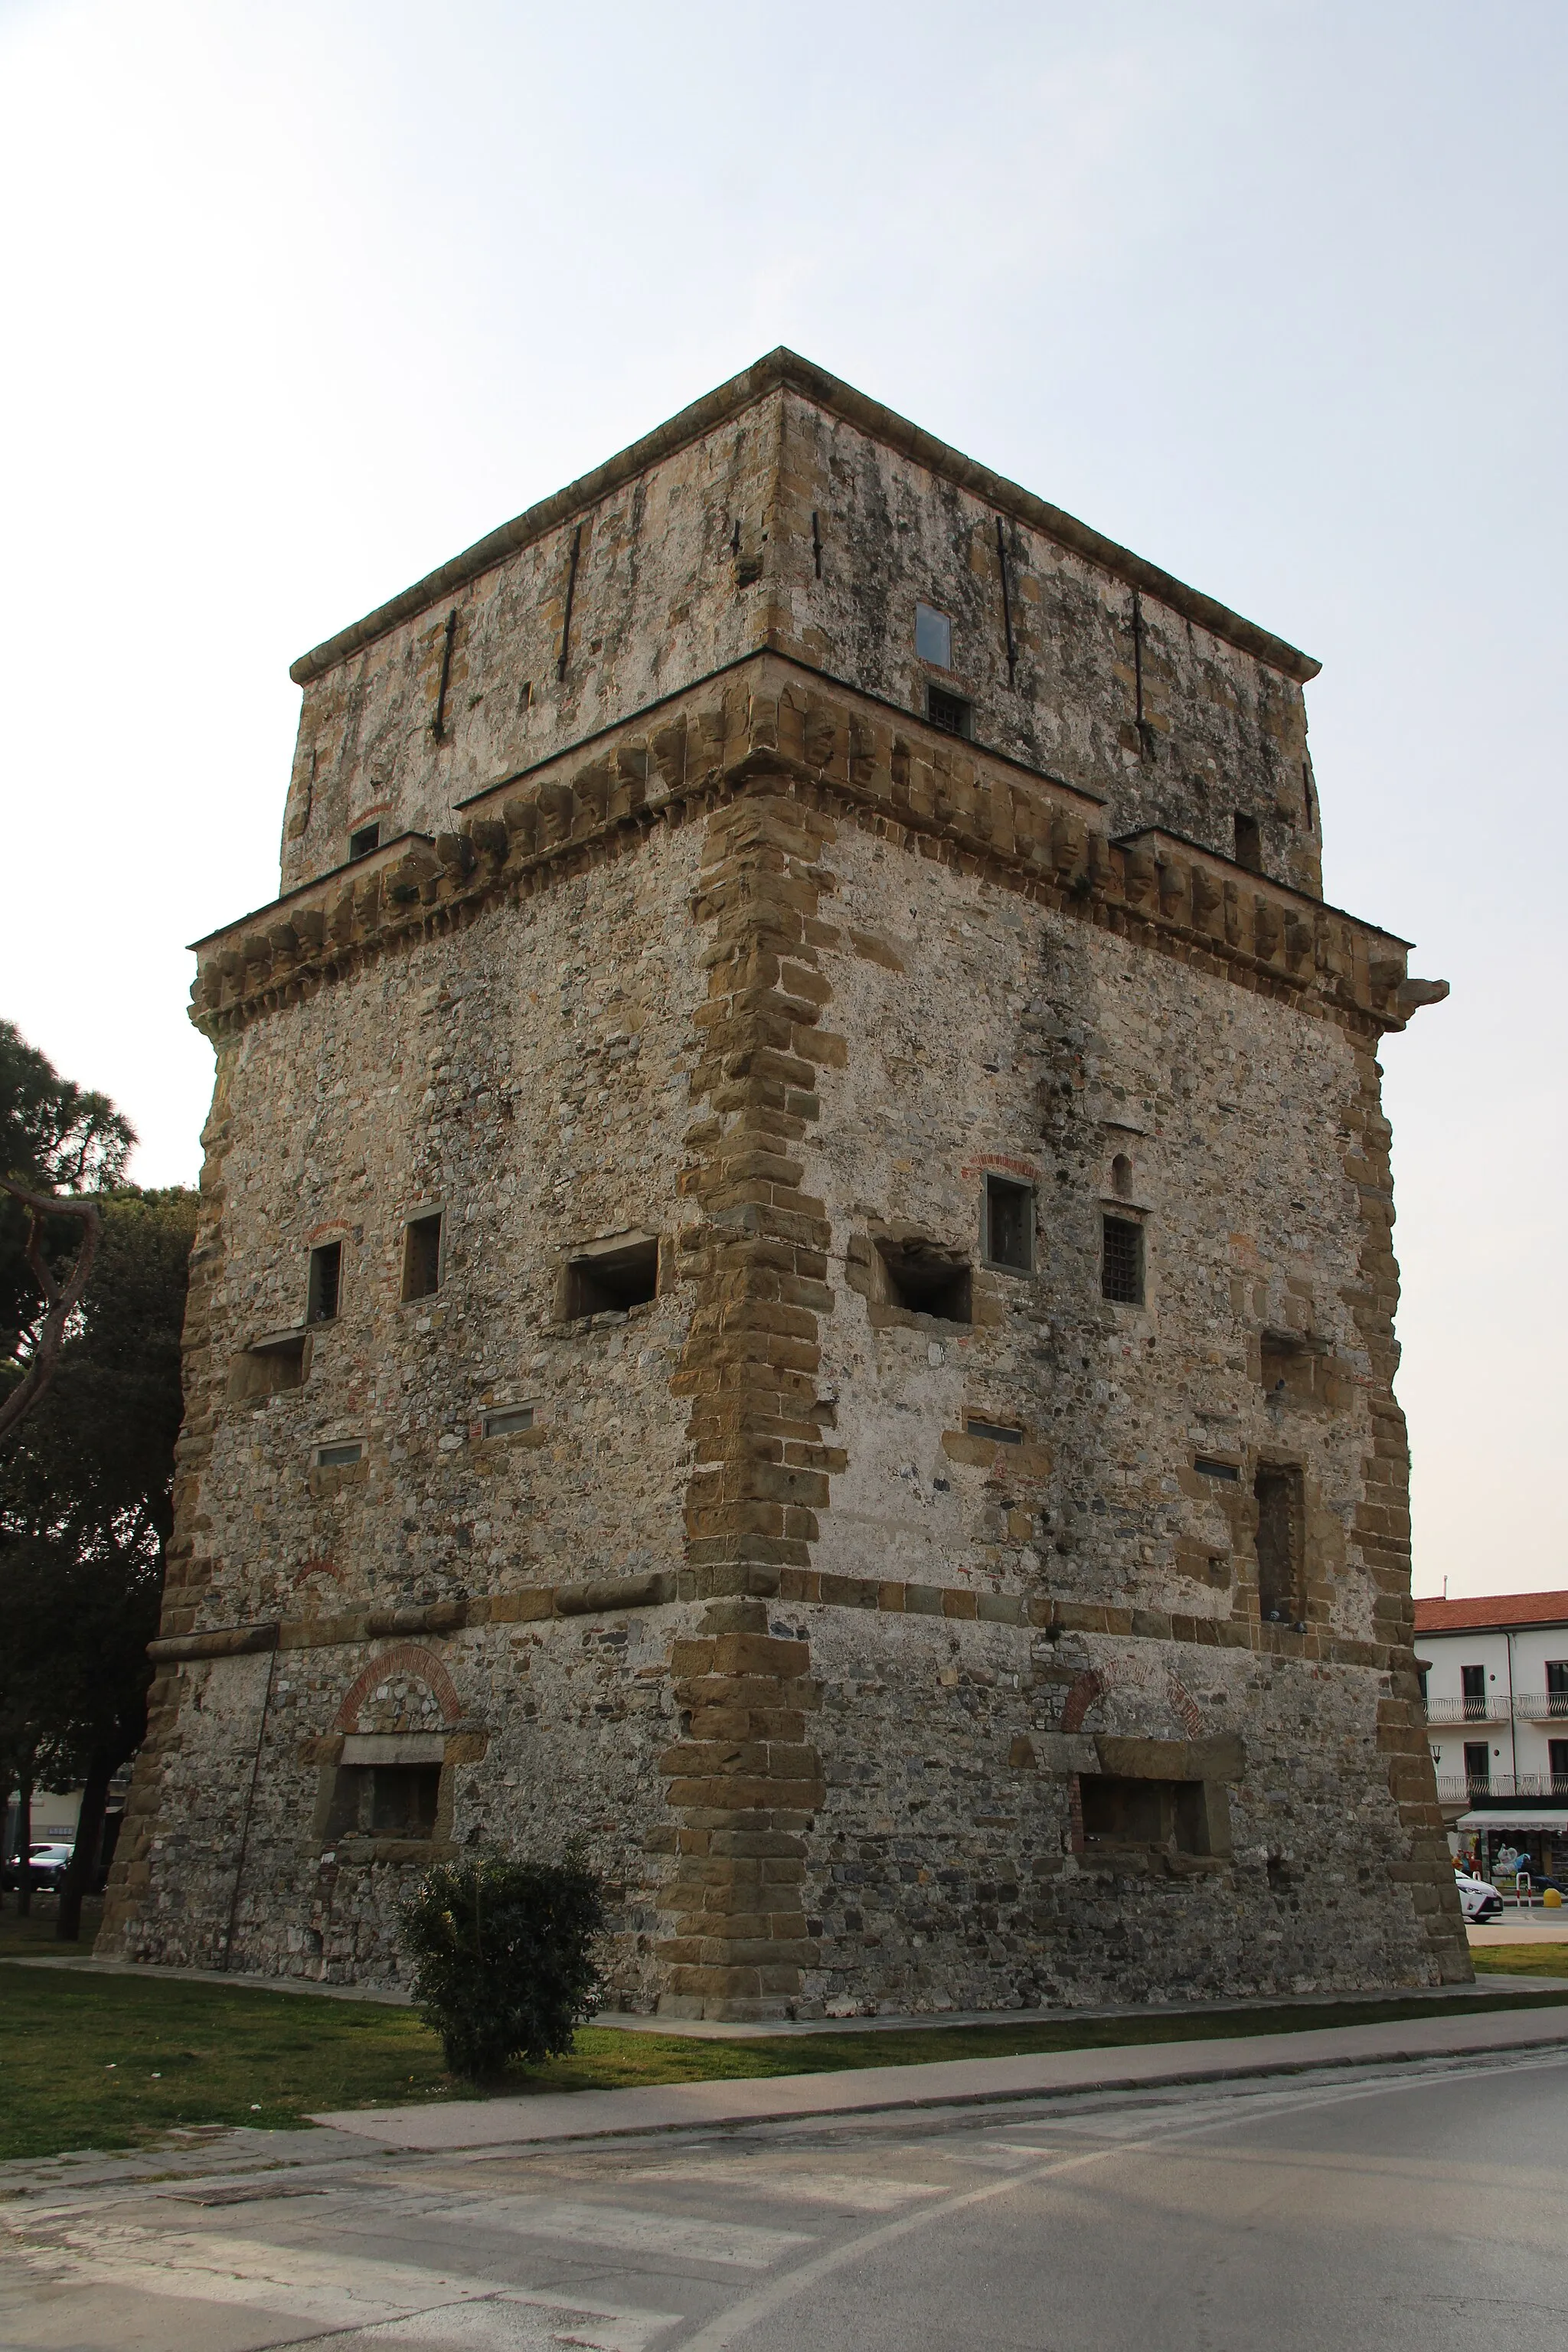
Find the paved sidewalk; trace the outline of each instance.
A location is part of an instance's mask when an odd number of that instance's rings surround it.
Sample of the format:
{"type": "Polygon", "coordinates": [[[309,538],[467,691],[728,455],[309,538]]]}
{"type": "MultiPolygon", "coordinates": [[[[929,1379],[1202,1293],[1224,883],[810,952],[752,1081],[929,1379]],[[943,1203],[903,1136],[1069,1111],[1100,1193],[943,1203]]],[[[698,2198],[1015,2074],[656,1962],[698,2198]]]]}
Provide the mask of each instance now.
{"type": "Polygon", "coordinates": [[[839,2073],[445,2103],[416,2107],[327,2112],[311,2118],[321,2126],[394,2148],[436,2152],[530,2145],[565,2140],[1032,2097],[1052,2093],[1128,2089],[1531,2048],[1568,2048],[1568,2008],[1495,2012],[1269,2035],[848,2070],[839,2073]]]}

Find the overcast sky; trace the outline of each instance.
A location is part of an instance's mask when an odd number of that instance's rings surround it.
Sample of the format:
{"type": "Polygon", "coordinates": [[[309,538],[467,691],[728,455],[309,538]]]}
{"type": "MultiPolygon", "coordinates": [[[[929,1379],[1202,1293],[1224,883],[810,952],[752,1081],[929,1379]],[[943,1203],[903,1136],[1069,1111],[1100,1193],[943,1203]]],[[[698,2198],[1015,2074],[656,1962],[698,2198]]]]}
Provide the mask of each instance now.
{"type": "Polygon", "coordinates": [[[1564,283],[1568,14],[1562,0],[1142,0],[1006,5],[577,5],[0,0],[0,598],[5,814],[0,1009],[74,1078],[109,1089],[138,1127],[141,1181],[195,1179],[212,1054],[184,1019],[191,939],[274,895],[279,825],[299,707],[289,660],[781,341],[1323,659],[1308,696],[1331,898],[1415,940],[1413,971],[1450,979],[1454,997],[1385,1045],[1405,1282],[1403,1396],[1415,1445],[1417,1591],[1568,1587],[1563,1380],[1563,999],[1564,283]]]}

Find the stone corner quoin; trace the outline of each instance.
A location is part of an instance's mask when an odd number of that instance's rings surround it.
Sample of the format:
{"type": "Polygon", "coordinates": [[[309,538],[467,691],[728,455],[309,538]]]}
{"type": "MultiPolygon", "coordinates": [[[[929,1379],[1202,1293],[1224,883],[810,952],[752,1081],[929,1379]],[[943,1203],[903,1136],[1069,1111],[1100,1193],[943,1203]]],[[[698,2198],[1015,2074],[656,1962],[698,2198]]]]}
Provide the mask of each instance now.
{"type": "Polygon", "coordinates": [[[611,1998],[626,2009],[714,2018],[938,2011],[1430,1985],[1469,1978],[1413,1662],[1406,1438],[1393,1389],[1397,1275],[1378,1043],[1443,989],[1408,975],[1405,941],[1321,902],[1320,813],[1302,706],[1310,658],[785,352],[774,355],[295,665],[304,690],[276,901],[199,942],[192,1015],[217,1049],[186,1334],[186,1415],[150,1726],[110,1887],[100,1953],[381,1986],[398,1981],[397,1901],[430,1860],[485,1846],[588,1851],[611,1886],[611,1998]]]}

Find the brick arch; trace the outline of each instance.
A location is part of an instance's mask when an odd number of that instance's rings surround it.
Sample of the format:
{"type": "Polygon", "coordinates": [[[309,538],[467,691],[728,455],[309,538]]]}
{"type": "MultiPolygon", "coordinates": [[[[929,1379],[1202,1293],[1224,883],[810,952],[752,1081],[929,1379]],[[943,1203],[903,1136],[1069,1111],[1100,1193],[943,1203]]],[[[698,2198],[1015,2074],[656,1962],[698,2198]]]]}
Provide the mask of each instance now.
{"type": "Polygon", "coordinates": [[[404,1643],[371,1660],[357,1676],[339,1706],[333,1724],[334,1731],[351,1731],[365,1697],[392,1674],[409,1673],[423,1681],[435,1697],[447,1724],[460,1720],[464,1712],[455,1685],[445,1666],[431,1652],[416,1644],[404,1643]]]}
{"type": "Polygon", "coordinates": [[[1060,1730],[1065,1734],[1075,1734],[1080,1731],[1089,1707],[1105,1694],[1107,1685],[1100,1672],[1086,1668],[1076,1676],[1068,1688],[1060,1723],[1060,1730]]]}

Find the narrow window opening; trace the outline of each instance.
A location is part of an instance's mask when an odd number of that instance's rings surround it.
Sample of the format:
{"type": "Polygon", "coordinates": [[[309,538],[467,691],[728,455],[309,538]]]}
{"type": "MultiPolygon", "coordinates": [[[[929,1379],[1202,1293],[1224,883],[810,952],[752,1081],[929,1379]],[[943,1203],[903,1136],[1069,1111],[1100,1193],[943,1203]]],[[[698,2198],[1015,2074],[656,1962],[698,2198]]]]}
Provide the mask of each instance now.
{"type": "Polygon", "coordinates": [[[917,603],[915,621],[915,647],[918,657],[945,670],[952,668],[952,626],[951,618],[940,611],[922,603],[917,603]]]}
{"type": "Polygon", "coordinates": [[[402,1297],[405,1302],[434,1295],[440,1287],[441,1269],[442,1213],[438,1212],[410,1220],[405,1227],[402,1297]]]}
{"type": "Polygon", "coordinates": [[[886,1281],[889,1302],[907,1311],[961,1324],[972,1322],[972,1273],[968,1262],[932,1244],[917,1239],[900,1244],[886,1242],[878,1244],[886,1281]]]}
{"type": "Polygon", "coordinates": [[[230,1403],[257,1403],[275,1394],[300,1389],[304,1385],[306,1340],[301,1333],[291,1333],[258,1341],[231,1360],[227,1392],[230,1403]]]}
{"type": "Polygon", "coordinates": [[[357,1441],[346,1441],[342,1443],[323,1444],[317,1448],[315,1456],[316,1465],[321,1468],[346,1467],[358,1463],[363,1456],[363,1443],[357,1441]]]}
{"type": "Polygon", "coordinates": [[[1568,1740],[1551,1740],[1548,1744],[1550,1775],[1553,1798],[1561,1798],[1568,1793],[1568,1740]]]}
{"type": "Polygon", "coordinates": [[[927,715],[931,723],[938,729],[964,739],[971,738],[973,730],[972,706],[965,700],[931,684],[927,689],[927,715]]]}
{"type": "Polygon", "coordinates": [[[312,1324],[336,1319],[340,1310],[341,1279],[342,1246],[339,1241],[313,1247],[310,1251],[306,1322],[312,1324]]]}
{"type": "Polygon", "coordinates": [[[1310,764],[1305,758],[1302,762],[1303,801],[1306,828],[1310,833],[1314,827],[1313,793],[1310,764]]]}
{"type": "Polygon", "coordinates": [[[1482,1741],[1464,1743],[1464,1759],[1465,1777],[1468,1791],[1485,1793],[1489,1788],[1489,1743],[1482,1741]]]}
{"type": "Polygon", "coordinates": [[[1462,1702],[1465,1718],[1470,1720],[1484,1720],[1487,1699],[1485,1666],[1479,1664],[1461,1666],[1462,1702]]]}
{"type": "Polygon", "coordinates": [[[985,1181],[984,1218],[984,1257],[990,1265],[1018,1272],[1032,1272],[1034,1260],[1035,1191],[1030,1185],[988,1174],[985,1181]]]}
{"type": "Polygon", "coordinates": [[[1235,859],[1237,863],[1250,871],[1260,874],[1263,870],[1263,856],[1261,828],[1257,819],[1241,812],[1234,814],[1235,859]]]}
{"type": "Polygon", "coordinates": [[[358,1834],[425,1842],[435,1835],[439,1804],[440,1765],[342,1765],[335,1774],[327,1826],[327,1836],[335,1840],[358,1834]]]}
{"type": "Polygon", "coordinates": [[[1254,1489],[1258,1513],[1257,1548],[1260,1617],[1266,1622],[1299,1623],[1305,1615],[1301,1591],[1304,1518],[1302,1476],[1300,1467],[1265,1464],[1258,1469],[1254,1489]]]}
{"type": "Polygon", "coordinates": [[[1545,1676],[1549,1715],[1552,1717],[1568,1717],[1568,1661],[1547,1661],[1545,1667],[1545,1676]]]}
{"type": "Polygon", "coordinates": [[[373,822],[351,833],[349,839],[349,862],[356,862],[369,856],[380,845],[380,822],[373,822]]]}
{"type": "Polygon", "coordinates": [[[1416,1667],[1422,1701],[1425,1706],[1428,1696],[1428,1686],[1431,1665],[1430,1662],[1416,1660],[1416,1667]]]}
{"type": "Polygon", "coordinates": [[[440,1771],[439,1765],[377,1765],[370,1768],[370,1817],[368,1825],[373,1834],[426,1840],[434,1835],[438,1803],[440,1771]]]}
{"type": "Polygon", "coordinates": [[[1118,1153],[1113,1159],[1111,1170],[1111,1190],[1119,1199],[1131,1199],[1132,1191],[1132,1168],[1131,1159],[1124,1153],[1118,1153]]]}
{"type": "Polygon", "coordinates": [[[1215,1457],[1200,1457],[1195,1458],[1194,1467],[1197,1474],[1217,1481],[1235,1483],[1239,1482],[1239,1470],[1237,1465],[1215,1457]]]}
{"type": "Polygon", "coordinates": [[[534,1424],[534,1410],[531,1406],[500,1409],[486,1414],[483,1421],[484,1434],[487,1438],[502,1437],[532,1428],[534,1424]]]}
{"type": "Polygon", "coordinates": [[[604,1312],[623,1312],[655,1299],[658,1288],[658,1241],[646,1237],[583,1252],[568,1261],[563,1319],[580,1319],[604,1312]]]}
{"type": "Polygon", "coordinates": [[[1022,1444],[1024,1436],[1021,1427],[1001,1424],[972,1415],[965,1415],[965,1433],[995,1443],[1005,1444],[1022,1444]]]}
{"type": "Polygon", "coordinates": [[[1102,1297],[1115,1303],[1142,1306],[1144,1299],[1144,1256],[1142,1226],[1128,1219],[1107,1215],[1102,1218],[1102,1297]]]}
{"type": "Polygon", "coordinates": [[[1204,1783],[1085,1774],[1079,1782],[1086,1849],[1136,1846],[1164,1848],[1198,1855],[1209,1851],[1204,1783]]]}

